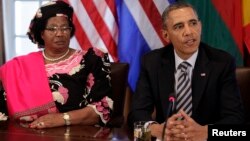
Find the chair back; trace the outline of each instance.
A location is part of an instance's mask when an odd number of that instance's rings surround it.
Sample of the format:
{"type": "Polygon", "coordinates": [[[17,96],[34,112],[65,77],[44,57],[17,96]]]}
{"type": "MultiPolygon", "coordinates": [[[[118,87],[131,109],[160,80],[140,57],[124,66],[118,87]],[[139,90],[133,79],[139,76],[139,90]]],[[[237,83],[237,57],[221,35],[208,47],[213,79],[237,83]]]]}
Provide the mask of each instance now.
{"type": "Polygon", "coordinates": [[[245,108],[246,119],[247,123],[250,123],[250,68],[246,67],[238,67],[236,70],[236,75],[237,81],[240,89],[241,97],[243,102],[244,110],[245,108]]]}
{"type": "Polygon", "coordinates": [[[109,126],[116,127],[121,127],[124,123],[124,110],[125,96],[127,85],[127,79],[128,75],[129,65],[128,63],[111,63],[111,82],[113,94],[113,98],[112,96],[114,102],[113,107],[113,112],[111,116],[111,119],[107,125],[109,126]]]}

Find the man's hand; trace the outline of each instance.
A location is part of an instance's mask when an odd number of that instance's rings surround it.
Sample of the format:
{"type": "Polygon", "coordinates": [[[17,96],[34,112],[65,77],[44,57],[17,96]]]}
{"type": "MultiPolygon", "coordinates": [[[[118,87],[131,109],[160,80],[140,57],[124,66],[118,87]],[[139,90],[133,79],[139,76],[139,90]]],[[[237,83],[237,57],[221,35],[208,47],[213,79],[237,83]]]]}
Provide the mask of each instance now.
{"type": "Polygon", "coordinates": [[[200,125],[196,122],[190,117],[182,110],[181,109],[179,113],[172,116],[168,119],[167,126],[167,132],[166,130],[167,140],[169,141],[176,140],[176,141],[180,140],[191,141],[203,141],[207,140],[208,134],[208,127],[207,125],[205,126],[200,125]]]}
{"type": "Polygon", "coordinates": [[[155,137],[159,139],[161,139],[163,130],[164,123],[160,124],[156,123],[152,124],[149,126],[149,128],[151,132],[151,136],[155,137]]]}

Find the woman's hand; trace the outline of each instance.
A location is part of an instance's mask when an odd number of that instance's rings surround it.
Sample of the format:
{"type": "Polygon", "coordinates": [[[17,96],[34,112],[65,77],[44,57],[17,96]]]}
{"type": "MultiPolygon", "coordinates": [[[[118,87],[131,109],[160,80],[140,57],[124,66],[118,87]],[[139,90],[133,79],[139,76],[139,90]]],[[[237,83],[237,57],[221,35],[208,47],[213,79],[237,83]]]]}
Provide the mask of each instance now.
{"type": "Polygon", "coordinates": [[[51,113],[53,114],[48,114],[40,117],[35,120],[31,123],[30,123],[29,127],[32,128],[36,128],[40,129],[47,128],[56,127],[65,125],[65,122],[63,118],[63,114],[61,113],[51,113]]]}
{"type": "MultiPolygon", "coordinates": [[[[87,107],[81,109],[68,112],[67,112],[70,116],[70,120],[71,124],[76,124],[89,125],[93,125],[98,124],[99,120],[99,115],[97,114],[96,113],[92,107],[87,106],[87,107]]],[[[31,128],[39,128],[37,129],[49,128],[53,127],[64,126],[65,124],[65,122],[63,118],[63,113],[52,113],[40,117],[34,120],[29,126],[31,128]]]]}

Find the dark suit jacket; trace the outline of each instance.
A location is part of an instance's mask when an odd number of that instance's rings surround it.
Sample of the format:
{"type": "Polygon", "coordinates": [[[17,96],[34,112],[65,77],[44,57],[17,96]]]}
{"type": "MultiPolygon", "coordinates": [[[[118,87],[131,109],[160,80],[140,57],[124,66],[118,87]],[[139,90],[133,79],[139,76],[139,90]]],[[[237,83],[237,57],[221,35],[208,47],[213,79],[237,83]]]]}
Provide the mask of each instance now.
{"type": "MultiPolygon", "coordinates": [[[[192,98],[193,110],[192,118],[201,125],[210,124],[239,124],[244,122],[244,113],[235,74],[235,67],[236,69],[234,58],[227,53],[223,51],[213,48],[201,43],[199,47],[199,50],[196,62],[194,67],[192,79],[192,98]]],[[[163,48],[157,49],[145,55],[142,59],[142,63],[140,75],[137,85],[137,89],[133,97],[132,107],[128,117],[129,124],[132,125],[133,122],[138,120],[147,121],[153,120],[151,116],[155,106],[156,110],[156,121],[159,123],[165,122],[167,115],[167,111],[169,104],[168,99],[170,94],[174,92],[174,84],[175,60],[173,47],[171,44],[163,48]]]]}

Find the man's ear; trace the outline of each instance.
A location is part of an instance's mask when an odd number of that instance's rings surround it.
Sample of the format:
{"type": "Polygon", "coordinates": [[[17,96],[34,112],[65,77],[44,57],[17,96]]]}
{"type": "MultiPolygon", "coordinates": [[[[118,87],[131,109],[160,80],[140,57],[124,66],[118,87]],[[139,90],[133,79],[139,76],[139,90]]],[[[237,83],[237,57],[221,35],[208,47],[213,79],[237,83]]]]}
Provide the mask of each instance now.
{"type": "Polygon", "coordinates": [[[161,32],[162,30],[162,36],[165,41],[167,42],[171,41],[169,39],[168,33],[166,29],[162,29],[161,32]]]}
{"type": "Polygon", "coordinates": [[[200,31],[202,34],[202,25],[201,21],[199,21],[200,25],[200,31]]]}

